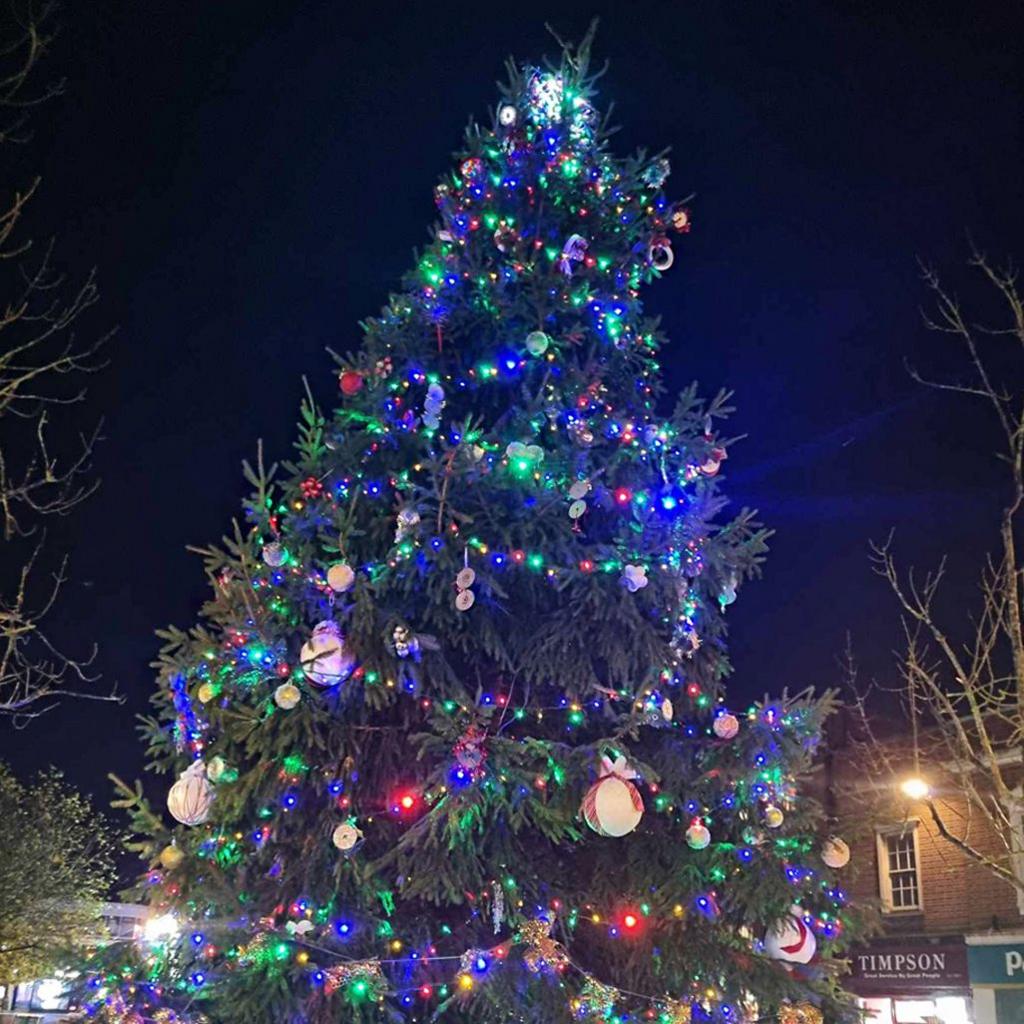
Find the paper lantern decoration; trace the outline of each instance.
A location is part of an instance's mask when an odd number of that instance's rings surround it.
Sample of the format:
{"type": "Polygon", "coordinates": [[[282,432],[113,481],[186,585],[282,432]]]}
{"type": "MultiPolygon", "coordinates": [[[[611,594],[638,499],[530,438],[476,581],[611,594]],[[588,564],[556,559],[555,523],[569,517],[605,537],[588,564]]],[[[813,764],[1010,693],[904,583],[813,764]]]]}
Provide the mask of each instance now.
{"type": "Polygon", "coordinates": [[[315,685],[321,687],[331,687],[347,679],[355,667],[355,659],[345,646],[344,639],[337,624],[328,620],[317,625],[311,637],[303,646],[300,652],[300,662],[306,677],[315,685]]]}
{"type": "Polygon", "coordinates": [[[200,824],[207,819],[213,800],[213,789],[206,777],[206,769],[201,761],[195,761],[181,774],[168,793],[167,802],[168,809],[173,817],[180,823],[191,826],[200,824]]]}
{"type": "Polygon", "coordinates": [[[778,828],[783,824],[785,816],[783,811],[779,808],[773,805],[768,805],[764,811],[764,822],[767,827],[773,829],[778,828]]]}
{"type": "Polygon", "coordinates": [[[334,829],[332,836],[333,845],[342,852],[350,852],[363,839],[363,833],[353,822],[343,822],[334,829]]]}
{"type": "Polygon", "coordinates": [[[170,844],[163,849],[159,855],[159,861],[162,867],[168,870],[174,870],[181,865],[184,859],[184,854],[180,848],[174,844],[170,844]]]}
{"type": "Polygon", "coordinates": [[[701,850],[706,848],[709,844],[711,840],[711,836],[710,832],[704,824],[699,820],[695,820],[689,827],[686,832],[686,840],[689,847],[695,850],[701,850]]]}
{"type": "Polygon", "coordinates": [[[336,562],[329,567],[327,574],[327,583],[332,590],[338,593],[348,592],[354,584],[355,572],[351,566],[344,562],[336,562]]]}
{"type": "Polygon", "coordinates": [[[277,706],[284,710],[289,710],[295,707],[301,699],[301,692],[298,687],[291,683],[285,683],[278,686],[274,693],[274,699],[277,706]]]}
{"type": "Polygon", "coordinates": [[[729,713],[719,714],[714,720],[712,727],[714,733],[718,738],[725,739],[731,739],[735,737],[739,730],[739,723],[737,717],[729,713]]]}
{"type": "Polygon", "coordinates": [[[634,830],[642,817],[644,806],[639,792],[633,782],[637,776],[635,771],[629,767],[624,756],[620,756],[613,763],[608,757],[602,757],[602,774],[586,793],[581,806],[581,813],[591,829],[603,836],[620,837],[634,830]]]}
{"type": "Polygon", "coordinates": [[[814,957],[816,950],[816,939],[813,932],[804,922],[801,907],[794,905],[788,915],[765,935],[764,945],[767,955],[774,959],[786,962],[806,964],[814,957]]]}
{"type": "Polygon", "coordinates": [[[849,863],[851,855],[848,844],[841,838],[837,836],[831,836],[824,841],[821,851],[821,858],[828,867],[835,869],[841,869],[849,863]]]}

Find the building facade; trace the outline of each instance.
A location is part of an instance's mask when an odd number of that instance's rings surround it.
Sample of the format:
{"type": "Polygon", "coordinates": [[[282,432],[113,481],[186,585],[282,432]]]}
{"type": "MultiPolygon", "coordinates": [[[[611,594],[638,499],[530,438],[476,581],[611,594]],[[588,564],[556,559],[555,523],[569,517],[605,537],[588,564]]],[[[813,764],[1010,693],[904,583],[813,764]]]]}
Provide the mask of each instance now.
{"type": "MultiPolygon", "coordinates": [[[[947,772],[918,765],[921,786],[935,780],[926,794],[906,785],[906,738],[891,740],[897,756],[882,762],[903,767],[892,771],[868,771],[851,747],[835,743],[826,772],[827,805],[851,848],[849,891],[852,901],[878,908],[882,933],[851,953],[852,974],[844,983],[860,1000],[879,1024],[1024,1024],[1024,894],[943,836],[928,803],[933,800],[945,828],[976,851],[1004,867],[1019,871],[1021,854],[1011,852],[986,817],[974,809],[947,772]]],[[[1006,815],[1019,815],[1019,807],[1010,807],[1006,815]]]]}

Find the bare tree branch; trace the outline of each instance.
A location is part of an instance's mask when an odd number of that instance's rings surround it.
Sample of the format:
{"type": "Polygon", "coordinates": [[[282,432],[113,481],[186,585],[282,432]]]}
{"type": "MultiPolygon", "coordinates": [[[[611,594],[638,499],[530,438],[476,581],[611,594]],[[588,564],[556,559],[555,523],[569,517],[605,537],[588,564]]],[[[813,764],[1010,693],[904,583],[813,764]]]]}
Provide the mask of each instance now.
{"type": "MultiPolygon", "coordinates": [[[[985,869],[1024,892],[1024,836],[1021,831],[1024,728],[1024,628],[1022,624],[1022,570],[1019,545],[1024,494],[1024,370],[1019,358],[1024,349],[1024,304],[1012,263],[999,268],[972,244],[968,265],[994,293],[995,321],[977,323],[931,269],[922,267],[924,280],[934,299],[934,310],[924,316],[926,327],[956,341],[963,352],[966,372],[964,380],[940,380],[911,368],[912,379],[938,390],[981,399],[991,408],[1002,441],[996,456],[1006,468],[1006,496],[994,534],[995,551],[978,556],[976,607],[972,613],[947,624],[941,620],[936,599],[943,583],[945,560],[925,576],[899,567],[893,554],[893,538],[872,546],[872,563],[895,597],[903,619],[905,644],[900,656],[904,695],[923,720],[916,752],[962,812],[932,796],[923,801],[940,838],[985,869]],[[979,838],[971,839],[972,822],[979,838]],[[1018,342],[1007,352],[1006,341],[1018,342]]],[[[864,755],[891,780],[908,769],[906,754],[872,733],[867,694],[859,691],[854,704],[862,724],[864,755]]]]}
{"type": "MultiPolygon", "coordinates": [[[[40,178],[12,186],[6,197],[0,184],[0,519],[5,577],[14,582],[0,594],[0,714],[21,726],[42,714],[64,696],[116,701],[116,692],[97,692],[91,667],[96,653],[73,657],[56,644],[45,628],[67,578],[68,555],[46,550],[47,520],[69,516],[100,484],[93,474],[93,455],[100,436],[100,424],[83,431],[70,419],[67,410],[85,400],[87,379],[104,365],[99,354],[109,335],[82,342],[77,329],[98,298],[95,271],[73,286],[55,269],[52,242],[37,248],[24,229],[27,210],[40,191],[40,178]]],[[[49,0],[8,0],[11,28],[0,40],[0,144],[26,141],[29,115],[42,103],[63,91],[63,81],[35,88],[37,66],[51,43],[54,6],[49,0]]]]}

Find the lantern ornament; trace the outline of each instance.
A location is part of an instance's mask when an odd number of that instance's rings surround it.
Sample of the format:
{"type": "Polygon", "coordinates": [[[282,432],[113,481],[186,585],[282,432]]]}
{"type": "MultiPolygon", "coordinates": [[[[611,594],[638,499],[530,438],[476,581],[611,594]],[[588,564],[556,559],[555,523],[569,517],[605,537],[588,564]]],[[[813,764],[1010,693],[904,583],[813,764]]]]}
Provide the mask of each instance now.
{"type": "Polygon", "coordinates": [[[168,793],[167,802],[168,809],[175,820],[190,827],[206,821],[213,801],[213,789],[206,776],[206,768],[202,761],[195,761],[181,774],[168,793]]]}
{"type": "Polygon", "coordinates": [[[614,762],[606,756],[602,757],[602,774],[586,793],[581,806],[581,812],[589,827],[600,835],[612,837],[621,837],[633,831],[639,823],[644,810],[642,798],[633,781],[638,777],[636,771],[629,766],[624,755],[620,755],[614,762]]]}

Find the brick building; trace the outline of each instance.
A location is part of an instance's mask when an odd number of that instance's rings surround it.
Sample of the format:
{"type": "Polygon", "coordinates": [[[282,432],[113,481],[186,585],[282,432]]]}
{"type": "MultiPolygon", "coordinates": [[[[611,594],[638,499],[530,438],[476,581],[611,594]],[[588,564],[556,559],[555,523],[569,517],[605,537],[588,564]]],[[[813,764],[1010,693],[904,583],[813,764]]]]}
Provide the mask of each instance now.
{"type": "MultiPolygon", "coordinates": [[[[845,985],[859,996],[879,1024],[1024,1024],[1024,893],[998,877],[942,835],[924,795],[905,785],[911,777],[929,785],[927,797],[934,802],[946,830],[976,851],[1019,874],[1024,874],[1024,843],[1012,853],[986,816],[972,809],[949,766],[922,761],[914,772],[908,736],[895,736],[886,741],[887,753],[866,765],[860,745],[850,740],[841,727],[832,738],[824,769],[826,806],[851,849],[848,887],[853,902],[878,908],[882,933],[851,955],[852,973],[845,985]]],[[[1016,833],[1021,833],[1021,803],[1004,809],[1016,833]]]]}

